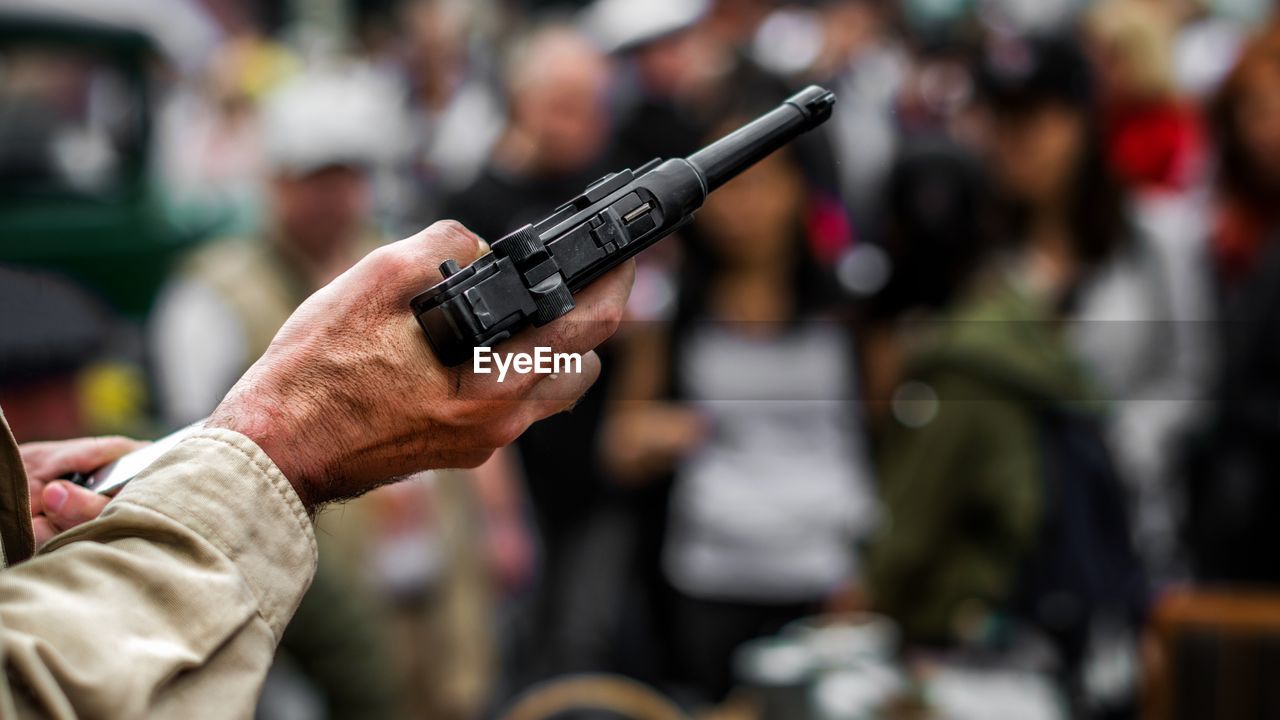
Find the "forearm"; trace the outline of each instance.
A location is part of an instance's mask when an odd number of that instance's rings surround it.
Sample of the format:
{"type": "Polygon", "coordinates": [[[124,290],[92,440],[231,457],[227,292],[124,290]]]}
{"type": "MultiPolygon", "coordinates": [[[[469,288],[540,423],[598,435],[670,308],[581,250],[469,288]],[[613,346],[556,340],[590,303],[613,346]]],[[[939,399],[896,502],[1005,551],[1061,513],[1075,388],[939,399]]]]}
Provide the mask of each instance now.
{"type": "Polygon", "coordinates": [[[282,475],[259,449],[242,436],[215,430],[184,442],[126,488],[98,519],[57,537],[35,558],[0,574],[0,651],[19,706],[43,715],[135,717],[167,715],[179,696],[186,708],[207,706],[227,715],[248,715],[280,635],[314,572],[316,550],[308,516],[282,475]]]}

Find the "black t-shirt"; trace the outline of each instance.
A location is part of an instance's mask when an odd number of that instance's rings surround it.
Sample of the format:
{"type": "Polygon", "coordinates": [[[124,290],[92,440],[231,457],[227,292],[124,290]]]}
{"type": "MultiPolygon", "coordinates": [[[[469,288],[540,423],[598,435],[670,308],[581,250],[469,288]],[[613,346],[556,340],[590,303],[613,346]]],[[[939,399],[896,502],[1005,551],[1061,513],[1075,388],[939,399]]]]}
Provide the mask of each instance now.
{"type": "Polygon", "coordinates": [[[524,225],[544,218],[555,208],[582,192],[589,183],[608,173],[608,166],[603,161],[577,173],[554,176],[518,176],[503,171],[491,165],[486,166],[473,183],[465,189],[445,199],[443,217],[457,220],[486,240],[491,242],[524,225]]]}
{"type": "MultiPolygon", "coordinates": [[[[595,502],[602,485],[596,463],[596,434],[603,412],[603,394],[609,382],[602,376],[571,413],[561,413],[536,424],[527,431],[516,444],[526,476],[531,502],[545,532],[569,526],[595,502]]],[[[601,163],[579,173],[553,177],[514,176],[488,165],[469,187],[445,200],[445,216],[459,221],[486,240],[493,241],[518,228],[546,217],[552,210],[580,193],[588,184],[606,173],[606,163],[601,163]]]]}

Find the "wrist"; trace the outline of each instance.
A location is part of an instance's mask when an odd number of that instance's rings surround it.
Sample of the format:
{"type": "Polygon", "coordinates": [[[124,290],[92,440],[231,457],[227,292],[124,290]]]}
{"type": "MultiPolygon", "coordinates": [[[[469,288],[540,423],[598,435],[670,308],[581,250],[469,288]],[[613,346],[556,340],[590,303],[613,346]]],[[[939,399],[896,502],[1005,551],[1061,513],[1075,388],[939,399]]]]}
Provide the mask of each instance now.
{"type": "Polygon", "coordinates": [[[256,403],[233,391],[208,419],[205,426],[228,429],[243,435],[259,447],[271,460],[288,481],[304,506],[310,513],[323,501],[314,494],[314,469],[307,461],[309,454],[300,452],[298,446],[299,426],[281,406],[270,403],[256,403]]]}

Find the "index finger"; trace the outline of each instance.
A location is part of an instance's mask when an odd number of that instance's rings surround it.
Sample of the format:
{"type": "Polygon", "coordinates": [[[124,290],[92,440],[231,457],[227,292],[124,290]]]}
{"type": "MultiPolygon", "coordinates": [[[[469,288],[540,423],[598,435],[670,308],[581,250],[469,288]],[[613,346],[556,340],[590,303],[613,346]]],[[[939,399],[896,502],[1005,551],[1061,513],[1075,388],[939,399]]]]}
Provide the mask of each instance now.
{"type": "Polygon", "coordinates": [[[382,254],[387,272],[386,280],[400,301],[405,301],[422,292],[443,279],[438,266],[446,260],[457,260],[461,266],[466,266],[477,257],[484,242],[459,222],[448,220],[441,220],[414,235],[381,248],[374,252],[382,254]]]}
{"type": "Polygon", "coordinates": [[[63,441],[28,443],[18,448],[30,481],[48,482],[73,472],[89,473],[148,443],[120,436],[105,436],[63,441]]]}
{"type": "MultiPolygon", "coordinates": [[[[633,260],[629,260],[600,277],[575,296],[575,308],[567,314],[542,327],[530,327],[497,346],[495,350],[502,353],[522,353],[533,354],[538,347],[549,348],[556,353],[574,353],[585,355],[613,335],[619,325],[634,282],[635,268],[633,260]]],[[[530,373],[508,375],[501,388],[507,393],[522,397],[547,376],[530,373]]],[[[490,376],[479,377],[469,371],[465,364],[462,369],[470,376],[471,381],[486,384],[493,382],[490,376]]]]}

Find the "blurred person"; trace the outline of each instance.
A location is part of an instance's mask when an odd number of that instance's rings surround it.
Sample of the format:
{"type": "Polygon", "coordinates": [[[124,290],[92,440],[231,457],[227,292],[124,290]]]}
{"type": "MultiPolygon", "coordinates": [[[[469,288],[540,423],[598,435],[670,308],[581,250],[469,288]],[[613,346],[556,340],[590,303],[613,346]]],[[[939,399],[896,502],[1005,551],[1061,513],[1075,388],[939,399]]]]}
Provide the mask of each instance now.
{"type": "Polygon", "coordinates": [[[1197,109],[1177,96],[1173,72],[1173,56],[1178,20],[1173,5],[1142,0],[1111,0],[1095,5],[1085,17],[1085,37],[1095,55],[1103,130],[1112,171],[1125,186],[1143,192],[1175,192],[1191,190],[1206,179],[1206,150],[1197,109]]]}
{"type": "MultiPolygon", "coordinates": [[[[1167,573],[1176,561],[1171,532],[1175,488],[1163,459],[1173,452],[1201,383],[1207,349],[1198,331],[1203,320],[1201,277],[1196,270],[1197,257],[1186,236],[1163,237],[1161,225],[1138,211],[1108,161],[1099,108],[1098,79],[1077,37],[1060,33],[995,42],[980,61],[977,73],[980,101],[991,121],[987,152],[999,205],[997,241],[1016,244],[1025,264],[1015,269],[1044,292],[1058,318],[1067,322],[1065,337],[1071,360],[1079,364],[1090,393],[1110,406],[1097,419],[1105,433],[1106,454],[1127,491],[1122,506],[1142,508],[1122,524],[1160,523],[1159,534],[1136,535],[1145,560],[1167,573]]],[[[1182,223],[1194,218],[1194,208],[1182,210],[1182,223]]]]}
{"type": "Polygon", "coordinates": [[[881,185],[894,158],[899,133],[896,104],[911,62],[901,42],[893,35],[891,9],[879,0],[824,0],[811,10],[785,6],[765,20],[753,42],[753,55],[766,67],[778,73],[831,88],[841,98],[827,127],[832,141],[841,190],[862,237],[875,235],[881,185]]]}
{"type": "MultiPolygon", "coordinates": [[[[263,110],[263,131],[271,173],[268,183],[269,214],[260,235],[219,240],[195,252],[160,296],[150,324],[163,410],[173,425],[186,423],[207,414],[235,377],[266,348],[295,307],[383,241],[373,221],[371,172],[395,159],[402,150],[399,96],[379,75],[357,66],[302,75],[271,95],[263,110]]],[[[455,616],[459,586],[464,605],[486,607],[487,585],[482,559],[466,550],[481,530],[466,519],[487,495],[473,493],[464,474],[442,474],[371,494],[317,520],[325,549],[319,576],[283,642],[293,662],[272,674],[273,686],[284,686],[300,673],[333,716],[388,715],[399,699],[407,711],[453,717],[473,714],[481,703],[490,661],[483,611],[468,615],[455,633],[431,635],[432,629],[448,626],[436,616],[455,616]],[[434,653],[447,640],[455,646],[450,664],[420,661],[423,654],[434,653]],[[366,622],[341,621],[343,615],[366,618],[366,622]],[[462,521],[466,531],[444,532],[462,521]],[[451,592],[429,593],[437,585],[451,592]],[[314,652],[318,642],[327,653],[314,652]]],[[[508,513],[510,505],[494,505],[495,512],[508,513]]],[[[518,517],[494,525],[519,524],[518,517]]]]}
{"type": "Polygon", "coordinates": [[[1086,41],[1094,53],[1101,128],[1112,174],[1127,190],[1127,210],[1134,226],[1136,250],[1120,257],[1082,287],[1077,345],[1117,402],[1112,421],[1113,446],[1133,494],[1137,543],[1155,577],[1174,581],[1186,573],[1186,557],[1176,532],[1183,504],[1175,482],[1177,445],[1185,431],[1201,419],[1206,386],[1216,359],[1209,322],[1214,317],[1207,244],[1209,208],[1207,147],[1199,109],[1178,95],[1173,78],[1173,46],[1178,18],[1172,5],[1137,0],[1120,0],[1097,5],[1086,18],[1086,41]]]}
{"type": "Polygon", "coordinates": [[[301,71],[300,60],[288,49],[271,38],[249,17],[250,12],[219,12],[223,32],[208,61],[189,74],[175,79],[163,96],[157,121],[157,147],[167,194],[184,212],[204,212],[221,232],[243,232],[253,227],[264,211],[257,192],[268,169],[263,161],[264,141],[260,114],[262,102],[270,93],[301,71]]]}
{"type": "Polygon", "coordinates": [[[868,275],[867,285],[879,284],[866,305],[867,322],[861,337],[868,419],[875,434],[891,421],[889,400],[901,381],[906,357],[939,314],[950,311],[972,282],[990,247],[990,202],[988,182],[971,150],[943,137],[906,139],[890,169],[882,193],[885,219],[882,243],[869,250],[865,248],[842,268],[843,273],[860,270],[868,275]],[[876,280],[877,271],[885,277],[876,280]]]}
{"type": "Polygon", "coordinates": [[[703,104],[720,96],[719,80],[729,65],[720,46],[710,42],[701,24],[711,5],[707,0],[661,0],[655,3],[644,0],[598,0],[583,10],[580,22],[584,30],[601,48],[620,59],[627,67],[626,86],[620,92],[619,124],[617,130],[617,143],[622,163],[635,166],[653,158],[683,156],[694,150],[706,131],[703,104]]]}
{"type": "MultiPolygon", "coordinates": [[[[623,68],[617,98],[616,154],[619,165],[635,167],[655,158],[684,157],[702,146],[725,112],[746,92],[780,102],[795,92],[790,80],[761,65],[751,53],[750,43],[769,6],[762,2],[688,2],[684,0],[598,0],[584,10],[580,21],[586,32],[621,62],[623,68]]],[[[797,140],[794,148],[812,188],[806,222],[810,227],[809,239],[822,262],[831,264],[850,245],[852,232],[840,188],[830,134],[833,122],[797,140]]]]}
{"type": "Polygon", "coordinates": [[[751,35],[741,36],[744,29],[754,33],[760,3],[665,0],[598,0],[586,8],[579,19],[585,33],[622,64],[618,102],[617,146],[624,164],[638,165],[651,159],[685,156],[705,143],[708,133],[744,87],[782,99],[790,94],[788,84],[755,62],[747,51],[751,35]]]}
{"type": "Polygon", "coordinates": [[[428,468],[475,466],[537,419],[566,408],[595,379],[600,365],[590,350],[616,329],[629,291],[632,267],[625,265],[584,290],[571,317],[511,340],[517,350],[553,343],[561,350],[586,354],[583,374],[521,376],[504,383],[448,372],[435,360],[407,309],[409,298],[442,278],[436,269],[444,260],[475,257],[482,242],[456,223],[440,223],[407,240],[377,250],[303,303],[261,359],[250,368],[200,429],[157,459],[93,517],[66,512],[72,497],[86,499],[84,490],[58,478],[70,472],[90,472],[134,445],[128,442],[94,439],[17,446],[0,415],[0,538],[5,568],[0,574],[0,713],[5,717],[187,717],[205,714],[248,716],[278,640],[316,568],[316,536],[310,517],[321,507],[428,468]],[[68,530],[45,543],[36,557],[32,525],[42,518],[68,530]]]}
{"type": "MultiPolygon", "coordinates": [[[[620,483],[652,486],[638,552],[651,554],[650,592],[658,617],[653,621],[669,665],[667,680],[692,689],[700,702],[720,702],[732,687],[732,653],[742,642],[777,631],[786,623],[821,610],[828,600],[859,582],[855,544],[870,525],[874,504],[856,400],[858,380],[852,333],[844,322],[838,290],[812,254],[805,235],[806,180],[791,148],[773,154],[710,196],[696,218],[673,320],[635,329],[621,359],[601,447],[613,477],[620,483]]],[[[717,130],[732,128],[751,113],[736,114],[717,130]]]]}
{"type": "Polygon", "coordinates": [[[1181,504],[1171,462],[1183,433],[1196,419],[1213,359],[1206,321],[1212,319],[1202,235],[1203,204],[1193,187],[1179,193],[1147,191],[1129,195],[1106,160],[1098,82],[1076,41],[1061,35],[1058,39],[998,44],[983,63],[987,102],[996,119],[991,150],[1001,196],[1009,207],[1013,233],[1094,237],[1080,242],[1075,259],[1060,241],[1055,265],[1067,290],[1063,317],[1071,322],[1070,344],[1112,409],[1105,420],[1109,443],[1131,500],[1135,540],[1151,572],[1158,580],[1174,580],[1185,573],[1185,554],[1175,534],[1181,504]],[[1088,148],[1073,168],[1058,168],[1057,180],[1020,141],[1065,144],[1073,136],[1088,148]],[[1044,108],[1058,108],[1058,129],[1029,122],[1020,134],[1017,120],[1049,114],[1044,108]],[[1092,223],[1110,228],[1121,241],[1105,253],[1090,245],[1102,243],[1092,223]],[[1036,42],[1058,48],[1038,54],[1036,42]]]}
{"type": "MultiPolygon", "coordinates": [[[[754,23],[741,21],[753,13],[753,3],[718,4],[710,0],[596,0],[583,9],[578,20],[584,31],[619,63],[619,83],[613,99],[617,125],[614,153],[618,167],[637,167],[653,159],[686,156],[701,147],[724,108],[735,101],[735,93],[745,87],[759,93],[761,86],[770,86],[780,101],[789,94],[781,78],[774,77],[746,53],[746,39],[736,36],[754,23]]],[[[638,319],[664,314],[673,296],[674,270],[680,261],[678,244],[672,243],[642,257],[639,267],[640,288],[637,301],[646,298],[645,286],[664,288],[655,307],[630,307],[638,319]]],[[[833,222],[827,222],[836,230],[821,237],[834,247],[847,243],[847,224],[839,207],[833,222]]],[[[818,151],[829,165],[830,152],[818,151]]],[[[807,146],[815,133],[800,139],[807,146]]]]}
{"type": "MultiPolygon", "coordinates": [[[[1002,617],[1026,623],[1053,638],[1076,698],[1084,667],[1103,658],[1132,657],[1133,626],[1145,604],[1142,570],[1133,556],[1127,499],[1109,448],[1106,421],[1094,383],[1062,321],[1076,316],[1081,297],[1101,268],[1124,257],[1135,246],[1120,192],[1108,173],[1092,111],[1088,66],[1071,39],[1043,36],[994,45],[979,64],[981,99],[992,119],[988,157],[1000,203],[998,236],[1005,246],[986,259],[971,288],[943,316],[931,338],[910,354],[904,379],[891,396],[893,420],[878,455],[886,515],[870,554],[872,602],[895,617],[913,642],[951,646],[998,646],[1002,617]]],[[[1139,323],[1125,323],[1130,334],[1142,329],[1139,323]]]]}
{"type": "MultiPolygon", "coordinates": [[[[707,134],[714,111],[726,101],[726,81],[737,65],[725,46],[707,30],[706,19],[713,6],[710,0],[595,0],[582,9],[575,20],[583,32],[616,63],[617,84],[611,95],[611,110],[616,119],[611,163],[615,167],[636,168],[653,159],[685,156],[696,149],[707,134]]],[[[630,320],[642,320],[665,314],[674,297],[674,269],[680,262],[679,242],[662,244],[638,260],[638,290],[629,309],[630,320]]]]}
{"type": "Polygon", "coordinates": [[[406,72],[419,136],[425,143],[426,160],[439,175],[444,189],[455,192],[473,181],[502,130],[502,107],[491,74],[497,61],[477,54],[471,46],[480,32],[476,16],[479,12],[474,5],[456,0],[413,0],[402,4],[408,39],[406,72]]]}
{"type": "Polygon", "coordinates": [[[605,159],[609,147],[611,124],[605,99],[611,77],[608,60],[583,36],[568,26],[550,25],[533,29],[515,43],[506,62],[505,82],[509,112],[507,125],[494,147],[484,168],[470,186],[445,200],[445,214],[477,224],[484,236],[496,239],[541,216],[574,195],[607,170],[605,159]]]}
{"type": "MultiPolygon", "coordinates": [[[[540,563],[537,581],[529,595],[513,598],[514,631],[508,634],[508,683],[518,689],[543,678],[571,671],[599,670],[608,667],[610,654],[602,627],[613,608],[601,600],[612,588],[613,563],[607,552],[591,554],[609,528],[598,519],[602,485],[593,454],[605,383],[585,396],[574,410],[520,438],[511,454],[501,453],[480,470],[493,478],[525,487],[537,535],[540,563]]],[[[612,126],[606,102],[612,73],[608,59],[574,28],[553,24],[534,27],[517,40],[506,60],[507,124],[481,173],[470,186],[445,200],[446,214],[473,225],[495,240],[527,223],[538,220],[614,167],[607,162],[612,126]]]]}
{"type": "Polygon", "coordinates": [[[366,72],[353,69],[301,77],[273,93],[264,112],[265,161],[271,168],[266,188],[270,206],[259,237],[227,238],[210,244],[193,255],[158,299],[151,323],[160,409],[171,425],[186,424],[206,415],[234,380],[266,346],[296,305],[382,242],[372,224],[368,170],[394,157],[398,147],[385,135],[397,132],[395,95],[366,72]]]}
{"type": "Polygon", "coordinates": [[[1190,450],[1188,535],[1197,577],[1209,582],[1274,585],[1280,581],[1280,565],[1271,552],[1259,551],[1280,541],[1271,513],[1280,503],[1274,476],[1279,446],[1273,412],[1280,398],[1280,373],[1275,346],[1280,270],[1280,160],[1280,26],[1273,21],[1248,44],[1210,107],[1219,153],[1216,206],[1211,237],[1220,318],[1221,366],[1211,395],[1212,409],[1190,450]]]}

